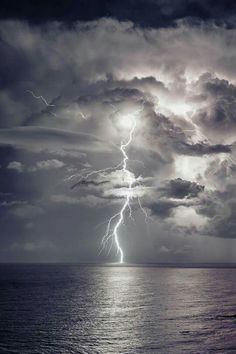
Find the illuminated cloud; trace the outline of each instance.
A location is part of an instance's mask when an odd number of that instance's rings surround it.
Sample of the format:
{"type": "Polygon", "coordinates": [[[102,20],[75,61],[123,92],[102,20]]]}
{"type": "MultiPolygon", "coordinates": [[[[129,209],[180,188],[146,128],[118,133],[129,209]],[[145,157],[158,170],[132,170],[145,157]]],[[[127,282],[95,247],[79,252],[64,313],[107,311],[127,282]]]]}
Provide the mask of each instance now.
{"type": "MultiPolygon", "coordinates": [[[[145,18],[141,24],[141,11],[127,18],[121,13],[113,18],[92,17],[92,21],[73,22],[73,27],[59,21],[45,23],[41,17],[36,23],[11,19],[0,22],[2,60],[0,66],[2,81],[0,96],[1,127],[0,131],[1,197],[0,206],[4,216],[0,220],[4,250],[14,259],[14,252],[21,252],[22,258],[29,257],[27,251],[36,256],[43,250],[48,258],[52,249],[63,259],[64,245],[68,245],[67,260],[100,261],[114,260],[116,253],[98,255],[99,244],[108,219],[119,211],[128,189],[122,168],[106,170],[107,166],[116,167],[123,160],[120,148],[132,126],[132,116],[142,105],[143,109],[137,117],[137,124],[132,142],[128,148],[130,176],[134,181],[131,202],[137,226],[127,213],[127,228],[121,227],[121,241],[135,261],[138,253],[148,261],[190,259],[198,259],[199,250],[196,244],[198,238],[204,239],[203,246],[211,260],[212,243],[218,247],[217,256],[223,243],[232,245],[236,236],[235,208],[236,196],[234,192],[236,164],[235,118],[236,81],[234,60],[235,56],[235,30],[232,12],[225,11],[220,24],[213,21],[219,18],[220,6],[214,4],[203,19],[197,15],[207,7],[203,1],[193,1],[193,10],[185,11],[184,1],[176,2],[155,1],[147,4],[160,10],[162,21],[145,18]],[[137,196],[148,216],[153,218],[149,226],[149,237],[146,228],[145,217],[139,207],[137,196]],[[82,179],[93,170],[104,171],[82,179]],[[37,241],[29,241],[33,234],[37,241]]],[[[222,257],[227,260],[225,252],[222,257]]]]}

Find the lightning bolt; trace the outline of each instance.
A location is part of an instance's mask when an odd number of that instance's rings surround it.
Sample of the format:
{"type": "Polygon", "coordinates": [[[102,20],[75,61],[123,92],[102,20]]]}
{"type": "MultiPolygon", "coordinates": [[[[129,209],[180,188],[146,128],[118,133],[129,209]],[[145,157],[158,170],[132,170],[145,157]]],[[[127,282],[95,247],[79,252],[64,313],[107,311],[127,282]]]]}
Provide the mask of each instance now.
{"type": "Polygon", "coordinates": [[[108,243],[111,240],[110,247],[107,253],[109,253],[114,243],[119,257],[119,263],[122,264],[124,263],[124,252],[121,246],[119,238],[119,230],[120,226],[124,223],[125,218],[125,214],[129,211],[129,217],[132,218],[132,209],[130,203],[133,198],[137,198],[139,206],[145,217],[145,223],[149,218],[147,211],[142,207],[139,195],[136,197],[134,193],[134,184],[138,183],[140,185],[139,181],[128,168],[127,165],[128,161],[132,161],[128,158],[127,150],[133,140],[133,137],[137,123],[136,119],[134,117],[136,113],[140,113],[143,109],[142,105],[142,109],[132,114],[132,124],[130,129],[128,138],[126,142],[121,142],[120,146],[120,150],[123,157],[122,164],[122,170],[124,178],[127,184],[127,188],[125,197],[124,202],[119,212],[113,215],[108,221],[106,231],[102,239],[102,247],[100,253],[108,243]]]}
{"type": "MultiPolygon", "coordinates": [[[[122,171],[122,179],[126,186],[124,194],[123,203],[119,211],[110,217],[107,221],[106,231],[101,240],[101,246],[99,254],[106,248],[108,248],[108,255],[113,247],[115,247],[119,260],[120,264],[124,263],[124,252],[121,245],[119,237],[119,231],[121,226],[125,221],[126,215],[134,220],[132,213],[131,201],[137,198],[137,203],[145,218],[145,222],[147,223],[148,219],[151,219],[145,209],[142,205],[139,196],[135,194],[136,184],[140,187],[140,179],[135,177],[128,167],[128,162],[133,161],[140,163],[143,161],[130,160],[127,151],[132,143],[137,123],[136,115],[141,113],[144,108],[144,104],[143,102],[141,109],[127,115],[127,120],[129,115],[131,118],[131,125],[129,129],[128,138],[120,143],[119,149],[122,156],[121,162],[115,166],[102,169],[89,171],[84,174],[75,174],[68,177],[67,180],[72,180],[77,177],[79,177],[79,181],[72,185],[71,189],[81,185],[85,181],[92,177],[113,171],[122,171]]],[[[119,112],[117,109],[115,113],[119,112]]],[[[116,108],[112,105],[113,108],[116,108]]]]}
{"type": "MultiPolygon", "coordinates": [[[[26,90],[26,92],[30,93],[35,99],[40,100],[48,107],[56,107],[56,105],[48,103],[48,102],[45,97],[41,95],[37,95],[31,90],[26,90]]],[[[83,118],[81,119],[87,120],[87,116],[85,116],[85,115],[80,108],[79,104],[77,102],[78,114],[83,118]]],[[[56,117],[58,117],[57,114],[54,113],[50,111],[49,113],[56,117]]]]}
{"type": "Polygon", "coordinates": [[[41,95],[37,96],[37,94],[36,96],[34,92],[30,90],[26,90],[26,92],[30,93],[34,98],[42,101],[46,106],[51,107],[55,107],[55,105],[51,104],[49,104],[45,98],[41,95]]]}
{"type": "Polygon", "coordinates": [[[124,253],[121,247],[119,240],[118,231],[121,224],[124,220],[124,214],[128,208],[130,212],[130,216],[132,216],[132,210],[130,206],[130,201],[132,197],[132,188],[133,184],[135,181],[135,179],[132,174],[127,167],[128,156],[126,152],[127,147],[131,144],[133,138],[133,134],[136,126],[136,120],[133,120],[133,123],[130,131],[128,140],[125,143],[121,142],[120,149],[121,152],[123,156],[123,164],[122,169],[123,173],[127,176],[128,189],[126,195],[125,201],[119,213],[114,216],[109,220],[107,232],[105,238],[103,241],[110,235],[114,237],[115,244],[119,255],[119,262],[121,265],[124,261],[124,253]],[[111,222],[116,216],[118,217],[118,221],[116,223],[112,232],[111,234],[110,232],[110,228],[111,222]]]}

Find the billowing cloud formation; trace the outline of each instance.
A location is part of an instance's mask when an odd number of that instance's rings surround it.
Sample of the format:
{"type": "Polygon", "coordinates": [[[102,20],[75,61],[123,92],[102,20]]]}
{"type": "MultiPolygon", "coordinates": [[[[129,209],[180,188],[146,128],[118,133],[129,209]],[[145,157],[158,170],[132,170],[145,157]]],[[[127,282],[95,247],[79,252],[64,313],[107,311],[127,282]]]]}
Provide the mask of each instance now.
{"type": "MultiPolygon", "coordinates": [[[[88,22],[75,22],[71,28],[60,22],[49,22],[35,25],[13,20],[0,22],[0,47],[4,59],[0,65],[1,80],[0,101],[0,165],[2,250],[0,256],[1,260],[67,260],[92,261],[114,260],[116,253],[98,255],[99,244],[104,228],[103,222],[119,209],[127,188],[119,163],[121,159],[119,144],[126,139],[130,124],[130,116],[137,114],[137,125],[133,141],[129,149],[129,167],[136,179],[132,206],[137,222],[136,227],[128,217],[127,229],[121,228],[121,239],[129,261],[235,261],[235,254],[229,254],[236,237],[234,206],[236,202],[234,174],[236,170],[235,141],[235,101],[236,97],[235,66],[235,31],[232,18],[227,9],[222,27],[211,21],[193,25],[193,19],[184,22],[182,18],[191,16],[192,10],[173,25],[185,2],[155,2],[172,25],[164,28],[145,26],[145,20],[140,28],[135,22],[106,18],[88,22]],[[140,209],[138,199],[150,218],[149,235],[146,229],[145,218],[140,209]],[[90,175],[91,170],[102,170],[103,172],[90,175]]],[[[193,8],[201,9],[210,20],[219,18],[221,4],[214,5],[210,13],[204,2],[192,2],[193,8]]]]}
{"type": "Polygon", "coordinates": [[[168,181],[163,189],[162,189],[164,194],[170,197],[182,199],[186,197],[186,198],[190,198],[195,197],[201,192],[204,190],[204,186],[198,185],[197,183],[183,180],[180,178],[179,178],[172,180],[168,181]]]}

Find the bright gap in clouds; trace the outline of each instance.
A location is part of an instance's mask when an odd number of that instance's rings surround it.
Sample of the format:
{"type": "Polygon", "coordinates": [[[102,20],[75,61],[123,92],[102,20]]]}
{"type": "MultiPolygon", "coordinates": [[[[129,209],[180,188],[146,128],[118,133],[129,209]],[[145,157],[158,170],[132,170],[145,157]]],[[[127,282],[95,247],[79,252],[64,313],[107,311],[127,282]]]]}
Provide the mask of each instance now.
{"type": "Polygon", "coordinates": [[[209,158],[205,156],[205,157],[188,156],[184,156],[180,155],[182,156],[176,156],[175,159],[174,163],[175,169],[175,176],[177,176],[185,180],[194,181],[192,182],[197,181],[202,179],[207,168],[209,163],[209,158]]]}

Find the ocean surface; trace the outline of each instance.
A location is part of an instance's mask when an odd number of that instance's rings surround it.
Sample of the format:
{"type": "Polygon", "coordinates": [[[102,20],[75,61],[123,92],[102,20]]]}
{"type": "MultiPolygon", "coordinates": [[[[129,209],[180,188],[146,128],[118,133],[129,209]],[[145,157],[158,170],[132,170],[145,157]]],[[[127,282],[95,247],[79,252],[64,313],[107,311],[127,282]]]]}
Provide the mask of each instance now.
{"type": "Polygon", "coordinates": [[[40,354],[53,353],[125,354],[129,354],[210,353],[236,353],[236,269],[134,267],[59,265],[47,265],[0,265],[0,353],[40,354]]]}

